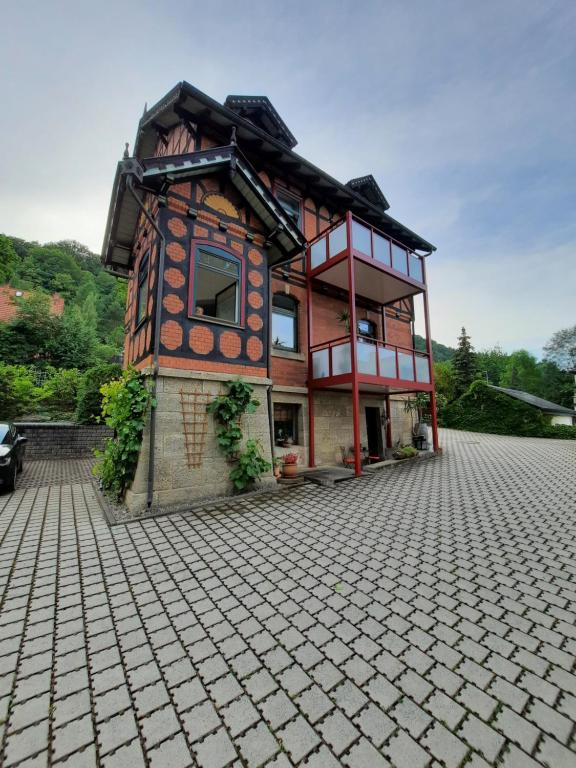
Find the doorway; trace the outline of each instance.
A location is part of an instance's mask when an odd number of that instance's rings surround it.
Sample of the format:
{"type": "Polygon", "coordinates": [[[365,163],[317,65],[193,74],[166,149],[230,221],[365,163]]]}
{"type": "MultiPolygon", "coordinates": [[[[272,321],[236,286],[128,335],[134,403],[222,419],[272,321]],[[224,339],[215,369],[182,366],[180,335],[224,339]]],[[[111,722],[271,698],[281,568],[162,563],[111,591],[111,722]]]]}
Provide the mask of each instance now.
{"type": "Polygon", "coordinates": [[[368,452],[370,457],[382,457],[384,452],[383,447],[382,431],[381,412],[379,407],[366,407],[366,424],[367,432],[368,452]]]}

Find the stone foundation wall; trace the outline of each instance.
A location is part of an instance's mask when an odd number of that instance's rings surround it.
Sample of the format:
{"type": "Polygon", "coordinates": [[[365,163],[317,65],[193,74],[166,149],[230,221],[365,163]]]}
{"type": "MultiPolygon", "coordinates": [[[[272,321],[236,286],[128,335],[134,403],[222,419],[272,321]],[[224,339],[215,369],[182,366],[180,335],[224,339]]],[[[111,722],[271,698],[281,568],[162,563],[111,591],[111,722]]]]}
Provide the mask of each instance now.
{"type": "Polygon", "coordinates": [[[21,434],[27,437],[26,454],[26,459],[70,459],[92,457],[95,449],[103,449],[107,439],[113,437],[113,430],[104,425],[79,425],[67,423],[47,422],[18,422],[16,426],[21,434]]]}
{"type": "MultiPolygon", "coordinates": [[[[157,384],[154,497],[154,506],[160,508],[191,505],[198,501],[232,495],[233,487],[228,477],[232,467],[226,461],[216,442],[214,418],[206,412],[206,403],[225,392],[224,381],[237,377],[224,374],[212,374],[161,368],[157,384]]],[[[260,441],[265,459],[271,461],[270,437],[266,386],[268,379],[243,377],[244,381],[253,385],[255,398],[261,403],[256,412],[242,416],[242,429],[246,439],[254,438],[260,441]]],[[[146,508],[149,446],[149,425],[145,431],[136,474],[131,489],[127,492],[126,503],[131,510],[138,511],[146,508]]],[[[263,479],[259,487],[276,484],[271,470],[263,479]]]]}

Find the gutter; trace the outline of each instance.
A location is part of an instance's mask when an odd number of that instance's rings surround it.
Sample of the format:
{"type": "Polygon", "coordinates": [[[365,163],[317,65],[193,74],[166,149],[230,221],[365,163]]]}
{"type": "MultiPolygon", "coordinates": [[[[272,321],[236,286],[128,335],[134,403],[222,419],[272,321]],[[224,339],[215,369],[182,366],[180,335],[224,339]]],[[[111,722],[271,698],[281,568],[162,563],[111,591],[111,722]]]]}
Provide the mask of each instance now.
{"type": "Polygon", "coordinates": [[[151,393],[153,402],[151,407],[150,420],[148,467],[147,487],[147,510],[150,511],[153,501],[154,475],[154,462],[156,427],[156,408],[155,403],[157,392],[157,383],[159,364],[160,327],[166,240],[163,233],[146,208],[144,204],[134,189],[132,176],[128,175],[126,182],[127,187],[141,211],[158,236],[159,240],[159,252],[157,273],[156,296],[153,320],[154,324],[153,345],[152,388],[151,393]]]}

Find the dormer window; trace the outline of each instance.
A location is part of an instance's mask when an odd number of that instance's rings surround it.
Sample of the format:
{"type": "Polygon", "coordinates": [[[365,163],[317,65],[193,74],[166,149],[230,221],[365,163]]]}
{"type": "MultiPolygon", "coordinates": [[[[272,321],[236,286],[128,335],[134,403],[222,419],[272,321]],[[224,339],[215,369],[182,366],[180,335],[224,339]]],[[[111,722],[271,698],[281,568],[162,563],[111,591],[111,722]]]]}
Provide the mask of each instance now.
{"type": "Polygon", "coordinates": [[[301,226],[302,210],[301,200],[299,198],[285,190],[277,188],[275,194],[278,201],[282,207],[299,228],[301,226]]]}

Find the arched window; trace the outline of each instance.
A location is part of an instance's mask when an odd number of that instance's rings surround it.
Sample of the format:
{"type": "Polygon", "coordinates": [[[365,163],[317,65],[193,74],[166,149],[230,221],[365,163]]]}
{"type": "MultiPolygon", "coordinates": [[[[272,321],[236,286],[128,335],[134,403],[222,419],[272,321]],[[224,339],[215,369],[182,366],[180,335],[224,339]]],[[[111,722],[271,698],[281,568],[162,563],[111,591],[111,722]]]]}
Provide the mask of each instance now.
{"type": "Polygon", "coordinates": [[[192,290],[190,306],[192,316],[204,317],[235,324],[240,324],[240,303],[241,263],[238,258],[224,250],[206,245],[198,245],[195,253],[192,290]]]}
{"type": "Polygon", "coordinates": [[[278,293],[273,296],[272,309],[272,340],[273,346],[279,349],[290,351],[298,351],[298,302],[290,296],[283,293],[278,293]]]}

